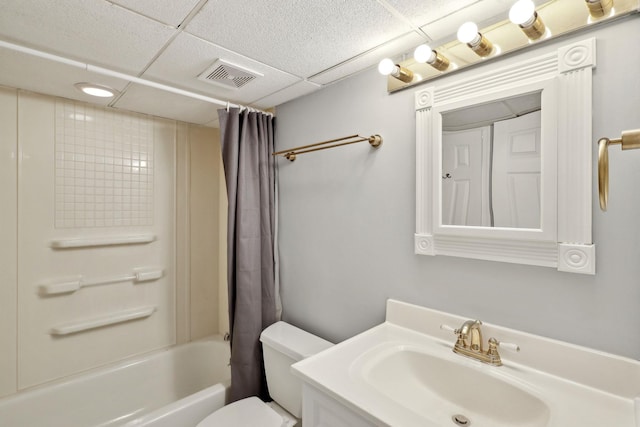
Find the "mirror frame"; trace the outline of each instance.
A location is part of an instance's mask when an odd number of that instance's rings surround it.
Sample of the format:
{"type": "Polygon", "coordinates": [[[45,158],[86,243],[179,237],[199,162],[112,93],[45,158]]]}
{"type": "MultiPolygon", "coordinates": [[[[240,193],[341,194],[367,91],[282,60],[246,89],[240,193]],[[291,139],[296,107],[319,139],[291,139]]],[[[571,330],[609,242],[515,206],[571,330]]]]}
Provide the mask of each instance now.
{"type": "Polygon", "coordinates": [[[595,246],[592,241],[592,70],[596,64],[596,39],[591,38],[564,46],[548,54],[526,59],[485,73],[476,73],[472,76],[425,88],[415,93],[416,126],[416,232],[414,238],[414,253],[425,255],[444,255],[550,267],[554,267],[561,271],[595,275],[595,246]],[[541,229],[527,229],[453,226],[441,224],[441,142],[442,112],[542,90],[542,136],[541,229]]]}

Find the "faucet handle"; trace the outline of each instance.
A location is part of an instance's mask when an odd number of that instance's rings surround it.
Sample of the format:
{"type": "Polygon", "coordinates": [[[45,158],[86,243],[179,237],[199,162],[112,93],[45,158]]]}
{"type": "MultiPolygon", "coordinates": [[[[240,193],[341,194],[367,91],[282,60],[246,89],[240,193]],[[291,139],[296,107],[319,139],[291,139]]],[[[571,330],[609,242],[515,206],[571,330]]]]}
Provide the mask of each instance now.
{"type": "Polygon", "coordinates": [[[445,324],[441,324],[440,327],[441,330],[443,330],[451,332],[455,334],[459,334],[459,329],[457,329],[445,324]]]}
{"type": "Polygon", "coordinates": [[[501,342],[497,340],[494,338],[490,338],[489,340],[490,348],[500,346],[498,347],[503,348],[511,351],[518,352],[520,351],[520,347],[516,344],[515,343],[501,342]]]}
{"type": "Polygon", "coordinates": [[[498,344],[500,348],[504,348],[510,350],[510,351],[519,352],[520,350],[520,346],[514,343],[502,342],[499,341],[498,344]]]}

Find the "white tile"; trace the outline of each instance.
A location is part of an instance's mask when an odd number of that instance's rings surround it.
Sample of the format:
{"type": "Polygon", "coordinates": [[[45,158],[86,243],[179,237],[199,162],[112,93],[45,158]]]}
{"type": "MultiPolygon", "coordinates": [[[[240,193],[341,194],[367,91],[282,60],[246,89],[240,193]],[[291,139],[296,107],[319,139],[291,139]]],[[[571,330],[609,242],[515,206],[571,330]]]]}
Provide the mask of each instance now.
{"type": "Polygon", "coordinates": [[[172,26],[177,27],[198,3],[200,0],[182,0],[178,1],[172,0],[109,0],[112,2],[127,8],[148,17],[155,19],[172,26]]]}
{"type": "Polygon", "coordinates": [[[81,58],[86,62],[107,67],[130,73],[138,73],[146,66],[175,31],[170,27],[104,1],[68,0],[13,0],[3,2],[0,18],[0,37],[21,42],[34,47],[75,59],[81,58]]]}
{"type": "Polygon", "coordinates": [[[269,95],[252,103],[255,107],[264,109],[274,107],[288,101],[308,94],[320,89],[321,85],[306,81],[302,81],[277,92],[269,95]]]}
{"type": "Polygon", "coordinates": [[[257,0],[234,1],[233,7],[227,7],[228,2],[223,0],[210,0],[187,27],[186,31],[224,47],[300,77],[311,76],[411,30],[411,25],[395,16],[379,3],[371,0],[352,0],[348,1],[318,0],[303,3],[292,0],[283,0],[276,3],[257,0]]]}
{"type": "Polygon", "coordinates": [[[300,80],[299,78],[252,60],[188,34],[179,35],[151,66],[144,74],[143,78],[158,81],[216,98],[242,104],[248,104],[255,100],[287,87],[300,80]],[[263,75],[255,79],[239,89],[222,87],[198,80],[197,76],[213,64],[218,58],[263,75]]]}
{"type": "Polygon", "coordinates": [[[439,19],[460,9],[475,3],[487,3],[486,1],[470,0],[382,0],[409,19],[415,26],[422,26],[439,19]]]}
{"type": "Polygon", "coordinates": [[[347,62],[310,78],[310,81],[321,84],[328,84],[336,81],[373,66],[377,66],[378,62],[385,57],[395,58],[399,54],[405,52],[409,54],[420,44],[426,41],[425,37],[413,31],[381,46],[347,62]]]}

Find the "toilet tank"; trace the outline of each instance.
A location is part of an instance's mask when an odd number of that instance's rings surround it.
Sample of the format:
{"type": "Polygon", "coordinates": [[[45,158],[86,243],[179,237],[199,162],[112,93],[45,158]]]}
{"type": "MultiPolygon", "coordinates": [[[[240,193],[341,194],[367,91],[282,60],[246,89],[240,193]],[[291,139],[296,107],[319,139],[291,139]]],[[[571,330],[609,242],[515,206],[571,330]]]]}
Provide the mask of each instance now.
{"type": "Polygon", "coordinates": [[[260,336],[263,348],[263,355],[267,382],[269,393],[273,400],[297,418],[301,417],[302,384],[300,380],[291,373],[291,365],[332,346],[332,343],[287,323],[279,321],[266,328],[260,336]]]}

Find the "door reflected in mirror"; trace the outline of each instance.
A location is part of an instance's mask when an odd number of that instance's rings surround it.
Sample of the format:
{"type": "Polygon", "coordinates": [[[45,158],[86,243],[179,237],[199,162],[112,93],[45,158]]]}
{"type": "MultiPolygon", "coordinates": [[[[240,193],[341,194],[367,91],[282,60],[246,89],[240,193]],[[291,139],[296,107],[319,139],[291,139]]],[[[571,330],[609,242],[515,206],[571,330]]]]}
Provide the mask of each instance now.
{"type": "Polygon", "coordinates": [[[541,228],[541,91],[442,113],[442,175],[441,182],[442,208],[441,217],[444,225],[537,229],[541,228]]]}

